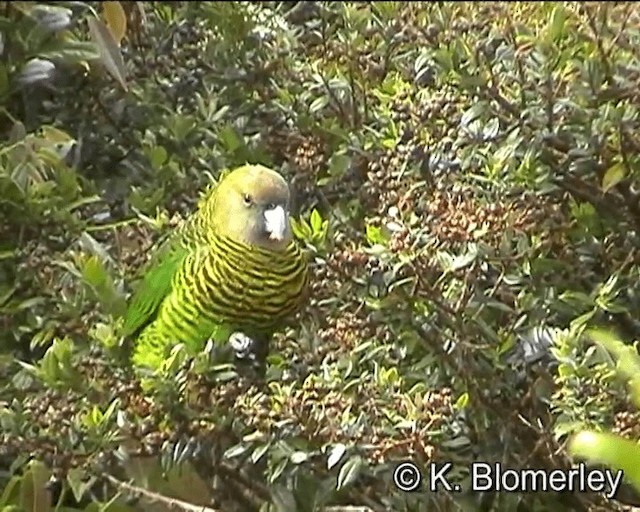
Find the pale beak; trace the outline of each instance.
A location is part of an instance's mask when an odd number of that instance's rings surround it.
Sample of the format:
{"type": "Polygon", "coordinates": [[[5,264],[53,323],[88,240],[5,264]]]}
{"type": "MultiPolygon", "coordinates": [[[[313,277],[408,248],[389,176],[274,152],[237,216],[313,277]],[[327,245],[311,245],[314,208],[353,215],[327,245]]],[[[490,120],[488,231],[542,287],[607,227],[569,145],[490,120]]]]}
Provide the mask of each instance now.
{"type": "Polygon", "coordinates": [[[287,231],[287,214],[282,206],[277,206],[264,212],[266,230],[269,234],[269,238],[276,241],[282,241],[284,238],[287,231]]]}

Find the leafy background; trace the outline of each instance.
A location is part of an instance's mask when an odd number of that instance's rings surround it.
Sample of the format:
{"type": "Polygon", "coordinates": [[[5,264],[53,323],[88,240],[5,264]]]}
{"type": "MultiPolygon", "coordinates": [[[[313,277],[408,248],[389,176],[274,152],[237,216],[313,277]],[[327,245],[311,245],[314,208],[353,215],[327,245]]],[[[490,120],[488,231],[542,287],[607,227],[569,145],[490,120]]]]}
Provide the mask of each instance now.
{"type": "Polygon", "coordinates": [[[607,326],[631,343],[639,334],[639,194],[640,14],[632,3],[583,3],[60,2],[52,3],[0,2],[0,130],[0,470],[2,511],[266,510],[273,511],[358,510],[620,510],[635,499],[629,486],[614,501],[595,494],[402,493],[390,478],[397,461],[453,461],[452,476],[466,488],[469,462],[483,460],[511,467],[568,468],[572,461],[565,448],[568,434],[586,428],[611,431],[632,440],[640,435],[639,415],[610,355],[582,335],[588,326],[607,326]],[[249,161],[277,167],[292,184],[299,234],[313,254],[312,296],[294,329],[275,337],[265,387],[237,374],[229,366],[207,364],[206,353],[191,362],[178,352],[167,375],[145,384],[132,374],[118,330],[131,282],[154,242],[194,208],[200,192],[220,171],[249,161]]]}

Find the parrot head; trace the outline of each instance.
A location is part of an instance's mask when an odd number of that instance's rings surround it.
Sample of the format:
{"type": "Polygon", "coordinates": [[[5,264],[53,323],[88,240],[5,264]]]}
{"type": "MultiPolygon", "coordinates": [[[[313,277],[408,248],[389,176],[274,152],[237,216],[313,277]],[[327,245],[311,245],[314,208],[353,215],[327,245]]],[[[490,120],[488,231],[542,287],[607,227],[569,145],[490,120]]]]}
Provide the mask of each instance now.
{"type": "Polygon", "coordinates": [[[260,165],[246,165],[234,170],[222,178],[215,191],[212,216],[216,232],[240,242],[273,250],[284,250],[292,240],[289,212],[290,195],[288,185],[282,176],[275,171],[260,165]]]}

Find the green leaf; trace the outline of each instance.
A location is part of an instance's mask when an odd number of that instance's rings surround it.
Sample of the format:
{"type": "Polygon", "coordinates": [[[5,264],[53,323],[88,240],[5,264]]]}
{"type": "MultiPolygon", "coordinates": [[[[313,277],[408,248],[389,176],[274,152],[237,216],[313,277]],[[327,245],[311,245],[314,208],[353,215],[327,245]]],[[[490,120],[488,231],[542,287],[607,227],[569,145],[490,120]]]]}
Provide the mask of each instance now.
{"type": "Polygon", "coordinates": [[[269,442],[255,448],[251,455],[251,460],[253,464],[257,463],[264,455],[268,450],[270,446],[269,442]]]}
{"type": "Polygon", "coordinates": [[[577,317],[570,322],[570,327],[573,329],[581,328],[587,325],[595,315],[596,311],[597,310],[593,309],[577,317]]]}
{"type": "Polygon", "coordinates": [[[617,163],[610,167],[605,173],[602,179],[602,183],[601,188],[605,193],[622,181],[626,175],[625,166],[621,163],[617,163]]]}
{"type": "Polygon", "coordinates": [[[314,114],[322,110],[323,109],[328,105],[329,101],[327,96],[323,95],[315,99],[311,104],[309,108],[309,112],[310,114],[314,114]]]}
{"type": "Polygon", "coordinates": [[[460,123],[460,127],[467,127],[472,123],[480,118],[484,113],[485,109],[485,105],[482,103],[476,103],[465,112],[462,116],[460,123]]]}
{"type": "Polygon", "coordinates": [[[640,357],[635,347],[624,343],[608,331],[601,329],[590,329],[586,333],[589,337],[602,346],[609,352],[613,354],[617,361],[617,370],[625,380],[627,380],[633,402],[640,407],[640,357]]]}
{"type": "Polygon", "coordinates": [[[49,46],[45,51],[38,52],[38,56],[55,62],[61,62],[68,65],[89,62],[100,58],[101,54],[94,43],[77,41],[68,41],[49,46]]]}
{"type": "Polygon", "coordinates": [[[311,227],[308,222],[304,219],[297,220],[293,218],[291,220],[292,229],[295,237],[303,241],[310,241],[313,237],[313,231],[311,227]]]}
{"type": "Polygon", "coordinates": [[[464,254],[454,257],[450,269],[452,271],[456,271],[462,269],[466,267],[475,261],[478,256],[478,246],[475,244],[469,244],[467,250],[464,254]]]}
{"type": "Polygon", "coordinates": [[[72,361],[73,343],[69,338],[65,337],[66,338],[54,340],[51,346],[49,347],[40,361],[35,371],[37,377],[41,379],[46,383],[52,386],[64,384],[70,386],[78,384],[78,376],[72,361]]]}
{"type": "Polygon", "coordinates": [[[378,244],[382,245],[386,244],[387,240],[381,228],[367,224],[366,229],[366,233],[367,241],[371,244],[378,244]]]}
{"type": "Polygon", "coordinates": [[[269,478],[269,483],[274,483],[282,474],[286,468],[289,462],[287,458],[283,458],[276,466],[269,478]]]}
{"type": "Polygon", "coordinates": [[[233,446],[227,450],[224,454],[224,458],[227,459],[238,457],[245,453],[248,449],[248,447],[240,444],[233,446]]]}
{"type": "Polygon", "coordinates": [[[90,17],[88,20],[90,34],[93,41],[97,46],[101,60],[107,70],[126,92],[128,89],[125,79],[126,75],[126,70],[120,49],[109,29],[102,21],[94,17],[90,17]]]}
{"type": "Polygon", "coordinates": [[[317,209],[314,209],[311,214],[310,219],[310,223],[312,230],[313,234],[319,234],[322,230],[323,224],[323,220],[320,214],[317,209]]]}
{"type": "Polygon", "coordinates": [[[329,174],[335,177],[339,177],[343,176],[349,167],[351,163],[351,158],[344,154],[340,154],[336,153],[330,158],[329,163],[329,174]]]}
{"type": "Polygon", "coordinates": [[[401,3],[393,1],[379,1],[371,4],[373,8],[377,11],[378,15],[385,20],[390,20],[396,18],[400,9],[402,5],[401,3]]]}
{"type": "Polygon", "coordinates": [[[567,18],[567,13],[565,7],[559,3],[555,5],[555,6],[551,14],[547,29],[547,36],[551,41],[556,41],[564,36],[565,32],[565,26],[567,18]]]}
{"type": "Polygon", "coordinates": [[[107,272],[102,263],[97,256],[90,256],[85,262],[82,269],[82,275],[85,281],[91,286],[97,288],[101,287],[108,278],[107,272]]]}
{"type": "Polygon", "coordinates": [[[47,486],[50,476],[49,470],[41,462],[35,461],[30,462],[21,487],[21,508],[30,512],[50,512],[52,508],[50,501],[49,493],[47,486]]]}
{"type": "Polygon", "coordinates": [[[118,398],[114,398],[108,407],[105,411],[103,415],[103,420],[104,422],[108,422],[113,416],[115,411],[120,403],[120,401],[118,398]]]}
{"type": "Polygon", "coordinates": [[[177,142],[183,142],[189,134],[193,129],[195,125],[195,121],[193,117],[194,116],[177,114],[173,118],[171,122],[171,130],[177,142]]]}
{"type": "Polygon", "coordinates": [[[464,408],[468,405],[470,398],[468,393],[464,393],[460,395],[460,396],[456,401],[454,405],[454,408],[458,410],[464,408]]]}
{"type": "Polygon", "coordinates": [[[601,285],[598,291],[598,296],[602,298],[610,298],[614,293],[615,288],[616,288],[618,280],[618,275],[614,274],[608,278],[606,282],[601,285]]]}
{"type": "Polygon", "coordinates": [[[88,478],[87,472],[79,468],[71,468],[67,474],[67,481],[76,501],[79,502],[90,488],[91,488],[97,479],[93,476],[88,478]]]}
{"type": "Polygon", "coordinates": [[[155,146],[150,152],[149,156],[152,167],[156,170],[160,169],[167,160],[168,156],[166,149],[162,146],[155,146]]]}
{"type": "Polygon", "coordinates": [[[341,468],[337,478],[337,490],[341,490],[352,483],[355,482],[359,475],[362,468],[363,462],[362,458],[356,455],[347,461],[341,468]]]}
{"type": "Polygon", "coordinates": [[[380,142],[382,142],[382,146],[386,149],[393,149],[398,145],[399,139],[394,136],[390,136],[385,138],[380,142]]]}
{"type": "Polygon", "coordinates": [[[5,506],[11,503],[15,503],[17,499],[18,494],[20,491],[20,484],[22,483],[23,477],[20,475],[16,475],[11,478],[8,483],[5,484],[2,495],[0,497],[0,506],[5,506]]]}
{"type": "Polygon", "coordinates": [[[236,131],[231,125],[227,124],[220,130],[219,135],[220,141],[228,152],[232,153],[244,145],[240,137],[236,131]]]}
{"type": "Polygon", "coordinates": [[[592,297],[582,292],[578,291],[567,291],[562,293],[559,297],[560,300],[567,303],[571,305],[577,309],[582,309],[586,307],[592,307],[594,302],[592,297]]]}
{"type": "Polygon", "coordinates": [[[586,459],[595,464],[603,464],[623,472],[626,479],[630,481],[636,489],[640,490],[640,446],[634,441],[623,438],[613,434],[588,431],[582,431],[574,436],[569,442],[568,449],[573,456],[586,459]]]}
{"type": "Polygon", "coordinates": [[[433,57],[436,63],[446,72],[452,71],[454,69],[454,65],[451,51],[447,48],[442,48],[442,47],[433,52],[433,57]]]}

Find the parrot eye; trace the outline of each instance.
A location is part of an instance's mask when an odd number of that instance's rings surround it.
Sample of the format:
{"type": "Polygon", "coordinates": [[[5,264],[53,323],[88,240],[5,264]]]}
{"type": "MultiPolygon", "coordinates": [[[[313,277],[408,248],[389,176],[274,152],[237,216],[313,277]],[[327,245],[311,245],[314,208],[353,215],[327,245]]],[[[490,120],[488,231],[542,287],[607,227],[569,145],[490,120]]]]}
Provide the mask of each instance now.
{"type": "Polygon", "coordinates": [[[266,205],[266,209],[268,210],[272,210],[277,206],[274,203],[270,203],[266,205]]]}
{"type": "Polygon", "coordinates": [[[245,205],[250,206],[252,203],[252,197],[248,194],[244,194],[243,196],[243,200],[245,204],[245,205]]]}

